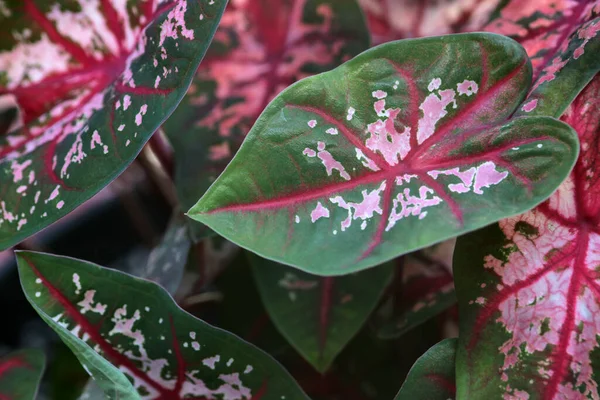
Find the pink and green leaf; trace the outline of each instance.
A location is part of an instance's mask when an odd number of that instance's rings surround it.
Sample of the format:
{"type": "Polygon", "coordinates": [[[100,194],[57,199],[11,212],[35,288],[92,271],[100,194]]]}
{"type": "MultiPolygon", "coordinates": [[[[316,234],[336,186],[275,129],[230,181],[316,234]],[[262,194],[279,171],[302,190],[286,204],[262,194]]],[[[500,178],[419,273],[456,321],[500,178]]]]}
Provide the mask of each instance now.
{"type": "Polygon", "coordinates": [[[439,314],[456,303],[456,298],[451,270],[451,258],[454,245],[453,240],[406,255],[401,261],[401,269],[397,272],[402,275],[402,284],[397,293],[393,293],[388,304],[382,307],[379,326],[377,330],[378,336],[383,339],[395,339],[439,314]]]}
{"type": "Polygon", "coordinates": [[[30,252],[17,252],[17,259],[21,280],[26,297],[40,315],[61,337],[107,394],[123,399],[149,399],[218,398],[224,400],[281,400],[282,396],[288,399],[308,399],[278,363],[260,350],[229,333],[213,327],[181,310],[164,289],[154,283],[79,260],[30,252]]]}
{"type": "Polygon", "coordinates": [[[531,208],[547,198],[570,172],[579,148],[576,135],[568,125],[545,116],[507,120],[527,93],[531,77],[530,65],[522,48],[511,39],[489,34],[468,34],[394,42],[373,48],[333,71],[307,78],[284,91],[264,111],[229,166],[188,214],[237,244],[270,259],[321,275],[339,275],[361,270],[531,208]]]}
{"type": "Polygon", "coordinates": [[[510,36],[524,46],[532,62],[534,85],[525,102],[517,111],[515,115],[548,115],[559,118],[572,101],[600,69],[600,58],[597,54],[600,50],[600,1],[596,0],[575,1],[565,0],[543,0],[539,1],[521,0],[508,0],[497,12],[492,20],[482,30],[510,36]]]}
{"type": "Polygon", "coordinates": [[[571,175],[547,201],[531,211],[519,216],[503,220],[481,231],[458,239],[454,260],[455,278],[460,310],[460,342],[457,366],[458,398],[484,398],[497,396],[512,399],[586,399],[598,398],[599,335],[600,285],[598,272],[600,248],[600,164],[598,159],[600,139],[600,77],[596,77],[572,103],[562,119],[578,130],[581,146],[581,154],[571,175]]]}
{"type": "Polygon", "coordinates": [[[175,108],[184,95],[211,40],[227,0],[167,0],[127,1],[108,0],[74,1],[9,0],[4,2],[0,18],[5,33],[0,40],[0,94],[10,94],[15,97],[23,115],[23,127],[0,137],[0,248],[6,248],[42,229],[68,213],[95,194],[123,171],[137,155],[147,140],[175,108]]]}
{"type": "Polygon", "coordinates": [[[1,358],[0,359],[0,400],[33,400],[36,398],[39,384],[45,367],[45,356],[42,351],[35,349],[29,349],[13,352],[1,358]]]}
{"type": "Polygon", "coordinates": [[[455,363],[458,341],[455,337],[451,339],[446,339],[429,349],[424,355],[419,358],[411,369],[395,400],[451,400],[456,399],[455,368],[455,363]]]}
{"type": "Polygon", "coordinates": [[[309,274],[250,254],[254,275],[263,303],[275,325],[300,354],[320,372],[327,371],[336,357],[361,328],[375,307],[391,279],[393,269],[391,264],[352,274],[339,277],[322,277],[309,274]]]}
{"type": "MultiPolygon", "coordinates": [[[[197,73],[187,95],[164,127],[175,151],[175,181],[182,206],[187,209],[194,205],[228,164],[257,118],[271,100],[286,87],[305,77],[331,69],[368,48],[369,40],[367,29],[360,9],[354,0],[261,0],[245,1],[233,0],[226,11],[206,58],[197,73]]],[[[198,238],[206,234],[206,228],[194,223],[194,231],[198,238]]]]}

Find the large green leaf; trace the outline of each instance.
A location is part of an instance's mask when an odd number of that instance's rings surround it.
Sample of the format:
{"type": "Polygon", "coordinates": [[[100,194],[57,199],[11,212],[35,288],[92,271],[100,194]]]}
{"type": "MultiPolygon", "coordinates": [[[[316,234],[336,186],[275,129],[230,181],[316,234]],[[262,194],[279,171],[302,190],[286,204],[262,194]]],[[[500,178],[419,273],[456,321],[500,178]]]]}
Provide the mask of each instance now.
{"type": "MultiPolygon", "coordinates": [[[[271,100],[286,87],[304,77],[331,69],[368,48],[369,42],[367,29],[360,9],[354,0],[254,0],[232,2],[225,13],[212,45],[185,98],[164,127],[175,151],[175,181],[182,206],[187,209],[194,205],[228,164],[257,118],[271,100]]],[[[198,238],[206,234],[206,227],[190,220],[198,238]]]]}
{"type": "Polygon", "coordinates": [[[85,367],[111,399],[154,399],[213,398],[225,400],[274,399],[307,399],[289,375],[268,355],[231,334],[211,326],[181,310],[164,289],[153,283],[82,261],[39,253],[17,252],[17,260],[22,284],[27,298],[40,315],[75,353],[85,367]]]}
{"type": "Polygon", "coordinates": [[[510,39],[490,34],[468,34],[394,42],[373,48],[335,70],[299,82],[280,94],[261,115],[234,160],[188,214],[228,239],[263,256],[320,275],[345,274],[379,264],[394,257],[480,227],[497,220],[527,210],[547,198],[566,177],[577,157],[578,141],[572,129],[555,119],[538,117],[507,120],[527,93],[532,72],[523,48],[510,39]]]}
{"type": "Polygon", "coordinates": [[[455,360],[458,341],[454,338],[452,339],[447,339],[439,343],[426,352],[421,358],[419,358],[409,373],[402,387],[395,400],[451,400],[455,398],[456,391],[455,378],[455,360]]]}
{"type": "Polygon", "coordinates": [[[570,106],[563,119],[578,130],[581,144],[581,154],[571,175],[547,201],[527,213],[501,221],[483,230],[458,238],[454,259],[455,277],[460,317],[460,344],[457,356],[457,390],[459,399],[502,397],[507,398],[557,400],[562,399],[596,399],[600,397],[598,371],[600,363],[600,274],[600,112],[600,76],[597,76],[570,106]]]}
{"type": "Polygon", "coordinates": [[[45,365],[45,356],[43,352],[39,350],[29,349],[14,352],[0,359],[0,399],[5,400],[34,400],[36,396],[45,365]]]}
{"type": "Polygon", "coordinates": [[[258,288],[266,309],[277,328],[302,355],[308,361],[320,372],[325,372],[339,353],[358,331],[372,312],[391,278],[393,269],[391,264],[352,274],[339,277],[319,277],[249,254],[258,288]]]}
{"type": "Polygon", "coordinates": [[[24,116],[24,127],[0,137],[0,248],[6,248],[47,226],[66,214],[91,197],[122,172],[137,155],[147,140],[172,112],[184,95],[213,35],[227,0],[150,0],[146,1],[98,0],[8,0],[1,3],[0,20],[5,33],[0,39],[0,94],[9,93],[15,96],[24,116]]]}

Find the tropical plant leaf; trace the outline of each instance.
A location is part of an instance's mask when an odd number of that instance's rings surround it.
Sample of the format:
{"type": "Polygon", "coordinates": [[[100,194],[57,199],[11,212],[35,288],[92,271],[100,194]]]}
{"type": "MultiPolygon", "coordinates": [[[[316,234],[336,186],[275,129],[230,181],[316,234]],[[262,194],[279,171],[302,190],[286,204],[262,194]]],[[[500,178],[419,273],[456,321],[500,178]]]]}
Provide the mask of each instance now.
{"type": "Polygon", "coordinates": [[[173,296],[176,292],[183,276],[188,259],[188,255],[192,244],[189,235],[188,226],[180,211],[176,210],[173,215],[165,233],[159,245],[152,250],[149,255],[146,263],[134,267],[131,273],[136,276],[154,281],[163,287],[173,296]]]}
{"type": "Polygon", "coordinates": [[[483,30],[509,36],[518,41],[524,46],[532,62],[534,85],[523,106],[518,109],[516,115],[549,115],[559,118],[572,101],[600,69],[600,34],[600,0],[578,1],[546,1],[538,2],[526,0],[510,0],[505,2],[492,20],[483,30]]]}
{"type": "Polygon", "coordinates": [[[451,263],[438,261],[438,258],[447,259],[449,254],[451,260],[452,250],[454,246],[454,241],[447,241],[438,245],[406,255],[401,264],[402,283],[400,293],[395,293],[390,300],[393,306],[398,305],[399,311],[392,309],[392,315],[384,318],[377,331],[380,338],[385,339],[392,339],[397,338],[454,305],[456,301],[453,279],[451,272],[451,263]]]}
{"type": "Polygon", "coordinates": [[[320,373],[328,370],[335,358],[358,331],[372,312],[392,277],[393,265],[390,264],[352,274],[339,277],[319,277],[249,254],[258,288],[266,309],[277,328],[307,361],[311,363],[320,373]]]}
{"type": "Polygon", "coordinates": [[[278,96],[260,117],[233,161],[188,214],[228,239],[263,256],[320,275],[347,274],[480,227],[497,220],[527,210],[547,198],[567,176],[577,156],[578,142],[571,128],[555,119],[537,117],[506,120],[526,94],[531,75],[530,65],[522,48],[511,39],[489,34],[469,34],[394,42],[369,50],[335,70],[298,82],[278,96]]]}
{"type": "MultiPolygon", "coordinates": [[[[233,0],[226,11],[204,63],[199,69],[186,98],[163,127],[174,147],[176,164],[175,181],[182,206],[187,209],[194,205],[228,164],[257,118],[271,100],[286,87],[304,77],[329,70],[368,48],[369,36],[361,11],[355,0],[233,0]]],[[[198,239],[206,235],[207,228],[193,221],[194,231],[198,239]]]]}
{"type": "Polygon", "coordinates": [[[54,222],[91,197],[122,172],[137,155],[147,140],[169,115],[184,95],[219,22],[226,0],[169,0],[165,1],[69,0],[9,0],[3,2],[0,21],[6,34],[0,38],[0,94],[8,93],[15,96],[23,114],[24,124],[22,128],[0,137],[0,209],[0,249],[7,248],[54,222]]]}
{"type": "Polygon", "coordinates": [[[586,399],[599,397],[596,368],[599,364],[598,351],[600,288],[598,271],[600,248],[599,156],[600,142],[600,77],[597,77],[576,99],[562,118],[575,127],[579,134],[581,145],[581,155],[573,172],[549,200],[528,213],[501,221],[481,231],[458,239],[454,260],[460,319],[460,341],[457,365],[457,391],[460,399],[499,397],[515,399],[586,399]]]}
{"type": "Polygon", "coordinates": [[[361,5],[367,17],[373,42],[378,44],[395,40],[464,32],[481,31],[483,26],[488,22],[490,17],[502,0],[438,0],[434,1],[428,0],[360,0],[361,5]]]}
{"type": "Polygon", "coordinates": [[[181,310],[164,289],[154,283],[79,260],[30,252],[17,252],[17,260],[22,284],[27,298],[39,314],[59,335],[72,350],[109,397],[123,399],[151,399],[216,398],[228,400],[273,399],[307,399],[289,375],[268,355],[231,334],[211,326],[181,310]]]}
{"type": "Polygon", "coordinates": [[[0,399],[5,400],[34,400],[37,394],[38,388],[45,366],[45,355],[41,350],[33,349],[15,351],[0,359],[0,399]]]}
{"type": "Polygon", "coordinates": [[[455,379],[455,362],[457,347],[457,338],[446,339],[434,346],[418,359],[407,377],[395,400],[450,400],[455,399],[456,390],[455,379]]]}

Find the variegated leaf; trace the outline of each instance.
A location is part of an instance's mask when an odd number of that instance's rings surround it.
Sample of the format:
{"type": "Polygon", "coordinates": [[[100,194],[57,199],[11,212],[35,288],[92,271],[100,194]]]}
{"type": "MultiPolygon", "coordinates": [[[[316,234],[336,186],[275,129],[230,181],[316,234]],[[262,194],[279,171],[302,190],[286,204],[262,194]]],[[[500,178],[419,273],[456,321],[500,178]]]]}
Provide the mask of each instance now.
{"type": "Polygon", "coordinates": [[[256,400],[307,399],[295,382],[276,361],[258,349],[229,333],[211,326],[180,309],[166,291],[154,283],[79,260],[30,252],[17,252],[17,259],[21,281],[27,298],[45,322],[51,326],[74,352],[110,399],[151,399],[172,400],[181,399],[256,400]]]}
{"type": "Polygon", "coordinates": [[[1,358],[0,359],[0,400],[32,400],[36,399],[38,388],[45,366],[45,356],[42,351],[33,349],[15,351],[1,358]]]}
{"type": "Polygon", "coordinates": [[[22,112],[24,127],[0,137],[0,248],[7,248],[54,222],[91,197],[122,172],[137,155],[146,141],[170,114],[184,95],[219,22],[227,0],[7,0],[0,6],[0,23],[5,34],[0,38],[0,94],[13,94],[22,112]]]}
{"type": "MultiPolygon", "coordinates": [[[[174,147],[176,165],[175,180],[180,201],[185,209],[191,208],[228,164],[257,118],[271,100],[286,87],[305,77],[332,69],[367,48],[369,43],[368,34],[362,14],[355,0],[231,0],[205,60],[199,69],[185,99],[163,127],[174,147]]],[[[206,234],[206,228],[194,222],[193,227],[198,239],[206,234]]]]}
{"type": "Polygon", "coordinates": [[[501,221],[481,231],[458,239],[454,260],[456,284],[460,309],[460,340],[457,368],[458,398],[463,399],[503,397],[507,399],[599,399],[597,368],[600,364],[598,339],[600,334],[600,284],[598,272],[600,265],[600,159],[600,77],[596,77],[576,99],[562,118],[578,131],[581,143],[581,153],[574,171],[549,200],[528,213],[501,221]]]}
{"type": "Polygon", "coordinates": [[[233,161],[188,215],[208,225],[224,237],[263,256],[320,275],[345,274],[376,265],[397,256],[480,227],[531,208],[549,196],[569,173],[579,150],[576,136],[568,126],[551,118],[536,117],[507,120],[527,92],[532,72],[523,49],[511,39],[489,34],[469,34],[394,42],[373,48],[335,70],[298,82],[278,96],[260,117],[233,161]]]}

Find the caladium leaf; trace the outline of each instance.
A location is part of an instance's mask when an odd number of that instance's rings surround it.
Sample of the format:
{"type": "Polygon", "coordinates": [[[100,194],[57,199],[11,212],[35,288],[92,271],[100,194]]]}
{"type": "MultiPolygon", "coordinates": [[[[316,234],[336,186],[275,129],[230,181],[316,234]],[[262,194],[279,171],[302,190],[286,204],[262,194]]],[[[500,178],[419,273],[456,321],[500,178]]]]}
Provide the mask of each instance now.
{"type": "Polygon", "coordinates": [[[402,387],[395,400],[447,400],[455,399],[456,390],[455,379],[455,363],[457,347],[457,339],[453,338],[451,339],[446,339],[434,346],[418,359],[408,375],[405,382],[402,387]]]}
{"type": "Polygon", "coordinates": [[[19,252],[17,258],[21,281],[27,298],[39,314],[59,335],[72,350],[109,397],[123,399],[159,399],[208,398],[227,400],[274,399],[307,399],[289,375],[268,355],[231,334],[211,326],[181,310],[164,289],[153,283],[82,261],[39,253],[19,252]]]}
{"type": "Polygon", "coordinates": [[[479,31],[488,22],[491,15],[502,0],[487,0],[483,1],[471,0],[360,0],[361,5],[367,17],[372,38],[375,44],[401,39],[465,32],[479,31]]]}
{"type": "Polygon", "coordinates": [[[226,238],[265,257],[320,275],[344,274],[370,267],[412,250],[432,244],[526,210],[548,197],[568,174],[577,156],[578,142],[570,127],[554,119],[537,117],[506,120],[526,94],[532,72],[525,53],[516,42],[495,34],[471,34],[393,42],[370,50],[333,71],[307,78],[286,90],[272,102],[258,120],[234,160],[189,213],[192,218],[201,221],[226,238]]]}
{"type": "Polygon", "coordinates": [[[518,109],[516,115],[546,115],[560,117],[566,108],[600,69],[600,58],[597,54],[600,50],[600,1],[550,1],[534,2],[527,0],[510,0],[505,2],[492,20],[483,30],[509,36],[518,41],[524,46],[533,64],[534,85],[524,104],[518,109]]]}
{"type": "Polygon", "coordinates": [[[576,399],[599,398],[596,368],[599,362],[598,351],[600,288],[598,278],[600,235],[599,209],[600,173],[598,160],[600,137],[600,76],[578,96],[563,118],[577,129],[581,143],[581,154],[572,174],[549,200],[528,213],[501,221],[481,231],[458,239],[454,260],[454,264],[460,316],[460,341],[457,366],[457,390],[460,399],[498,397],[514,399],[576,399]]]}
{"type": "Polygon", "coordinates": [[[96,193],[124,170],[137,155],[150,136],[170,114],[184,95],[219,22],[226,0],[158,0],[136,1],[98,0],[75,1],[10,0],[3,3],[0,19],[5,34],[0,40],[0,94],[9,93],[15,96],[23,113],[24,127],[0,138],[0,178],[2,198],[0,202],[0,248],[6,248],[56,221],[96,193]]]}
{"type": "MultiPolygon", "coordinates": [[[[400,311],[392,310],[394,315],[388,316],[378,329],[378,336],[383,339],[390,339],[397,338],[447,309],[456,303],[456,299],[452,274],[449,272],[450,266],[442,264],[424,252],[420,251],[405,256],[401,266],[402,282],[401,293],[395,294],[390,300],[401,307],[400,311]]],[[[437,246],[450,245],[453,250],[454,245],[453,241],[444,243],[437,246]]],[[[435,253],[435,248],[425,249],[435,253]]],[[[438,249],[444,251],[447,249],[438,249]]]]}
{"type": "Polygon", "coordinates": [[[139,265],[131,271],[132,275],[151,280],[159,284],[164,288],[173,296],[176,292],[182,279],[191,246],[187,223],[179,211],[175,211],[172,217],[168,227],[159,245],[151,251],[146,262],[139,265]]]}
{"type": "Polygon", "coordinates": [[[335,358],[358,331],[372,312],[392,277],[393,265],[389,264],[365,271],[339,277],[319,277],[249,254],[254,274],[262,300],[274,324],[298,352],[320,372],[324,372],[328,370],[335,358]]]}
{"type": "MultiPolygon", "coordinates": [[[[174,147],[176,164],[175,181],[182,206],[186,209],[192,207],[227,165],[257,118],[271,100],[286,87],[304,77],[329,70],[368,48],[369,37],[364,18],[356,0],[231,0],[206,58],[199,69],[186,98],[163,127],[174,147]]],[[[198,238],[207,232],[194,223],[198,238]]]]}
{"type": "Polygon", "coordinates": [[[45,366],[45,356],[42,351],[34,349],[15,351],[0,359],[0,399],[5,400],[34,400],[37,394],[38,388],[45,366]]]}

